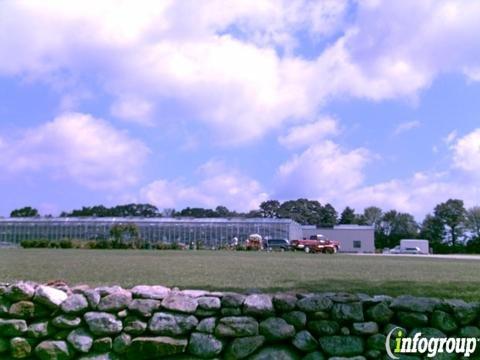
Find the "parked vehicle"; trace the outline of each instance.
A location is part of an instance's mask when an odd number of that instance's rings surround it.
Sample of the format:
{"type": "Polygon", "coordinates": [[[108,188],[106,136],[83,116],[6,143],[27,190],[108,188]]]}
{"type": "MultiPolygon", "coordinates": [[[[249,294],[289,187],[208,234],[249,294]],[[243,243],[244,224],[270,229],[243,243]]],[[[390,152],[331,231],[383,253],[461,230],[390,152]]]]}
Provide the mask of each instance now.
{"type": "Polygon", "coordinates": [[[428,240],[420,239],[401,239],[400,244],[391,249],[384,249],[383,253],[392,254],[429,254],[429,244],[428,240]]]}
{"type": "Polygon", "coordinates": [[[265,243],[265,248],[269,251],[277,250],[282,251],[287,251],[291,249],[291,246],[288,240],[284,239],[267,239],[265,243]]]}
{"type": "Polygon", "coordinates": [[[253,250],[258,251],[262,249],[262,236],[258,234],[250,234],[245,244],[247,250],[253,250]]]}
{"type": "Polygon", "coordinates": [[[311,236],[309,240],[305,239],[301,240],[293,240],[291,243],[292,249],[297,250],[304,251],[307,253],[325,253],[332,254],[338,252],[340,247],[338,241],[329,240],[324,235],[318,234],[311,236]]]}

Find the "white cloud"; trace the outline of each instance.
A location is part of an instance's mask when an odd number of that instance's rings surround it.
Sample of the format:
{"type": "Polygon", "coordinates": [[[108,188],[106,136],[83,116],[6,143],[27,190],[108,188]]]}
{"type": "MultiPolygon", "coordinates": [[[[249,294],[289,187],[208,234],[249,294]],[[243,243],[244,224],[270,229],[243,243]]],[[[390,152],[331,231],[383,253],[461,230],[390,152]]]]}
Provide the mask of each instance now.
{"type": "Polygon", "coordinates": [[[443,139],[446,144],[449,145],[458,137],[458,134],[457,130],[453,130],[443,139]]]}
{"type": "Polygon", "coordinates": [[[347,191],[355,188],[362,184],[364,177],[364,167],[370,160],[372,156],[368,150],[361,148],[350,150],[342,149],[339,145],[327,140],[321,143],[313,145],[299,155],[295,155],[279,167],[277,175],[277,187],[279,195],[285,198],[292,198],[302,196],[307,196],[326,201],[330,201],[347,191]]]}
{"type": "Polygon", "coordinates": [[[230,209],[245,211],[257,208],[260,203],[269,197],[263,190],[260,184],[256,181],[242,174],[238,170],[227,168],[224,163],[216,161],[210,161],[201,166],[198,170],[199,177],[201,180],[193,184],[188,184],[184,181],[180,180],[175,180],[171,181],[164,179],[160,179],[153,182],[142,188],[140,192],[140,198],[161,208],[181,208],[187,206],[193,207],[197,206],[202,207],[213,208],[219,205],[227,206],[230,209]]]}
{"type": "Polygon", "coordinates": [[[119,118],[129,121],[136,122],[147,125],[153,124],[151,118],[153,110],[153,105],[151,102],[135,97],[124,97],[119,99],[112,105],[111,110],[112,115],[119,118]]]}
{"type": "Polygon", "coordinates": [[[410,121],[408,122],[404,122],[400,124],[395,128],[394,133],[395,135],[399,135],[405,132],[407,132],[413,129],[420,127],[421,125],[420,121],[410,121]]]}
{"type": "Polygon", "coordinates": [[[457,140],[451,147],[453,154],[453,166],[471,175],[480,179],[480,128],[478,128],[457,140]]]}
{"type": "Polygon", "coordinates": [[[4,151],[0,155],[0,163],[5,170],[10,173],[37,172],[50,175],[57,179],[66,179],[93,189],[120,189],[137,183],[142,165],[149,151],[143,143],[130,137],[124,132],[117,130],[104,120],[95,118],[87,114],[75,113],[66,113],[38,127],[25,130],[19,138],[9,141],[4,151]]]}
{"type": "Polygon", "coordinates": [[[329,136],[336,135],[340,132],[338,122],[336,119],[329,117],[323,117],[315,122],[309,123],[291,128],[286,135],[278,137],[279,143],[288,148],[292,148],[314,144],[319,142],[329,136]]]}

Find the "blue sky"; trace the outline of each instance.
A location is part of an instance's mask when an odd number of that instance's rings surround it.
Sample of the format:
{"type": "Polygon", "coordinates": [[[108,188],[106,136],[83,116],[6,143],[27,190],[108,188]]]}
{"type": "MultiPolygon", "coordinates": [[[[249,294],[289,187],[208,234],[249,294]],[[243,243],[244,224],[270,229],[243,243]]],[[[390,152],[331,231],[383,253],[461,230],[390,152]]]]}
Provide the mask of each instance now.
{"type": "Polygon", "coordinates": [[[348,204],[360,212],[369,205],[410,212],[420,219],[438,203],[453,197],[463,199],[468,207],[480,204],[480,47],[474,35],[479,33],[480,4],[470,1],[292,0],[232,0],[228,1],[157,1],[107,1],[66,3],[58,1],[0,2],[0,183],[2,195],[0,215],[7,216],[12,209],[30,204],[45,214],[96,204],[114,205],[129,202],[150,202],[161,208],[222,205],[241,211],[256,208],[261,201],[273,198],[281,200],[303,197],[331,203],[340,210],[348,204]]]}

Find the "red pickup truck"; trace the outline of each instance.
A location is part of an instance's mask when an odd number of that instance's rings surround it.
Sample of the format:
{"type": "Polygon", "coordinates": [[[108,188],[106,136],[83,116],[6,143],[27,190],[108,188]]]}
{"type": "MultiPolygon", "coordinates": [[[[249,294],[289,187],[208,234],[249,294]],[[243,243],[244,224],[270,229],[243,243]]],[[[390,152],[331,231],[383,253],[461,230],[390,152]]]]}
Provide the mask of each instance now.
{"type": "Polygon", "coordinates": [[[332,254],[337,253],[340,247],[338,241],[330,240],[326,238],[322,235],[318,234],[319,235],[312,235],[309,240],[305,239],[301,240],[291,240],[291,246],[293,250],[297,250],[304,251],[307,253],[323,253],[332,254]]]}

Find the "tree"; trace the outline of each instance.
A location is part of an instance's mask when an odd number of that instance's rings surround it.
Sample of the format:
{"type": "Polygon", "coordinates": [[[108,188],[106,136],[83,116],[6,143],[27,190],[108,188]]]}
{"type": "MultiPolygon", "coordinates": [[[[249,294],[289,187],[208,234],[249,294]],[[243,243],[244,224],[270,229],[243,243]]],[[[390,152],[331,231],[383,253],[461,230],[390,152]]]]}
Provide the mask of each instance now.
{"type": "Polygon", "coordinates": [[[227,207],[223,206],[217,206],[215,209],[216,215],[219,217],[226,218],[231,216],[231,212],[229,211],[227,207]]]}
{"type": "Polygon", "coordinates": [[[277,200],[267,200],[269,201],[265,201],[260,204],[260,209],[262,216],[262,217],[271,218],[277,218],[278,216],[278,212],[280,208],[280,202],[277,200]]]}
{"type": "Polygon", "coordinates": [[[354,209],[351,208],[347,206],[342,212],[340,217],[339,224],[354,224],[356,218],[354,209]]]}
{"type": "Polygon", "coordinates": [[[278,217],[283,218],[289,218],[303,225],[315,225],[320,224],[320,216],[322,208],[321,204],[318,201],[301,198],[300,199],[287,201],[282,203],[278,211],[278,217]]]}
{"type": "Polygon", "coordinates": [[[35,217],[39,216],[39,214],[38,210],[29,206],[18,209],[16,209],[11,212],[10,217],[35,217]]]}
{"type": "Polygon", "coordinates": [[[365,207],[363,214],[363,218],[365,222],[366,225],[375,226],[376,229],[378,227],[380,223],[382,218],[383,212],[379,207],[371,206],[366,208],[365,207]]]}
{"type": "Polygon", "coordinates": [[[321,208],[320,215],[320,223],[316,225],[320,227],[334,227],[337,223],[338,218],[338,214],[334,207],[331,204],[327,203],[326,205],[321,208]]]}
{"type": "Polygon", "coordinates": [[[450,240],[452,245],[456,245],[458,238],[463,235],[463,231],[461,227],[465,221],[465,216],[466,212],[463,201],[458,199],[450,199],[445,202],[437,205],[434,210],[434,215],[442,222],[444,226],[448,226],[450,230],[450,240]]]}
{"type": "Polygon", "coordinates": [[[383,214],[378,230],[376,233],[376,248],[382,248],[387,247],[391,248],[399,244],[399,240],[406,238],[416,238],[418,233],[418,225],[412,215],[407,213],[400,213],[395,210],[391,210],[383,214]]]}
{"type": "Polygon", "coordinates": [[[443,242],[444,236],[444,226],[441,220],[437,217],[430,214],[427,214],[421,225],[420,234],[419,233],[420,238],[429,240],[432,244],[434,246],[443,242]]]}
{"type": "Polygon", "coordinates": [[[474,206],[476,207],[469,208],[466,213],[466,227],[471,233],[473,238],[480,238],[480,206],[474,206]]]}

